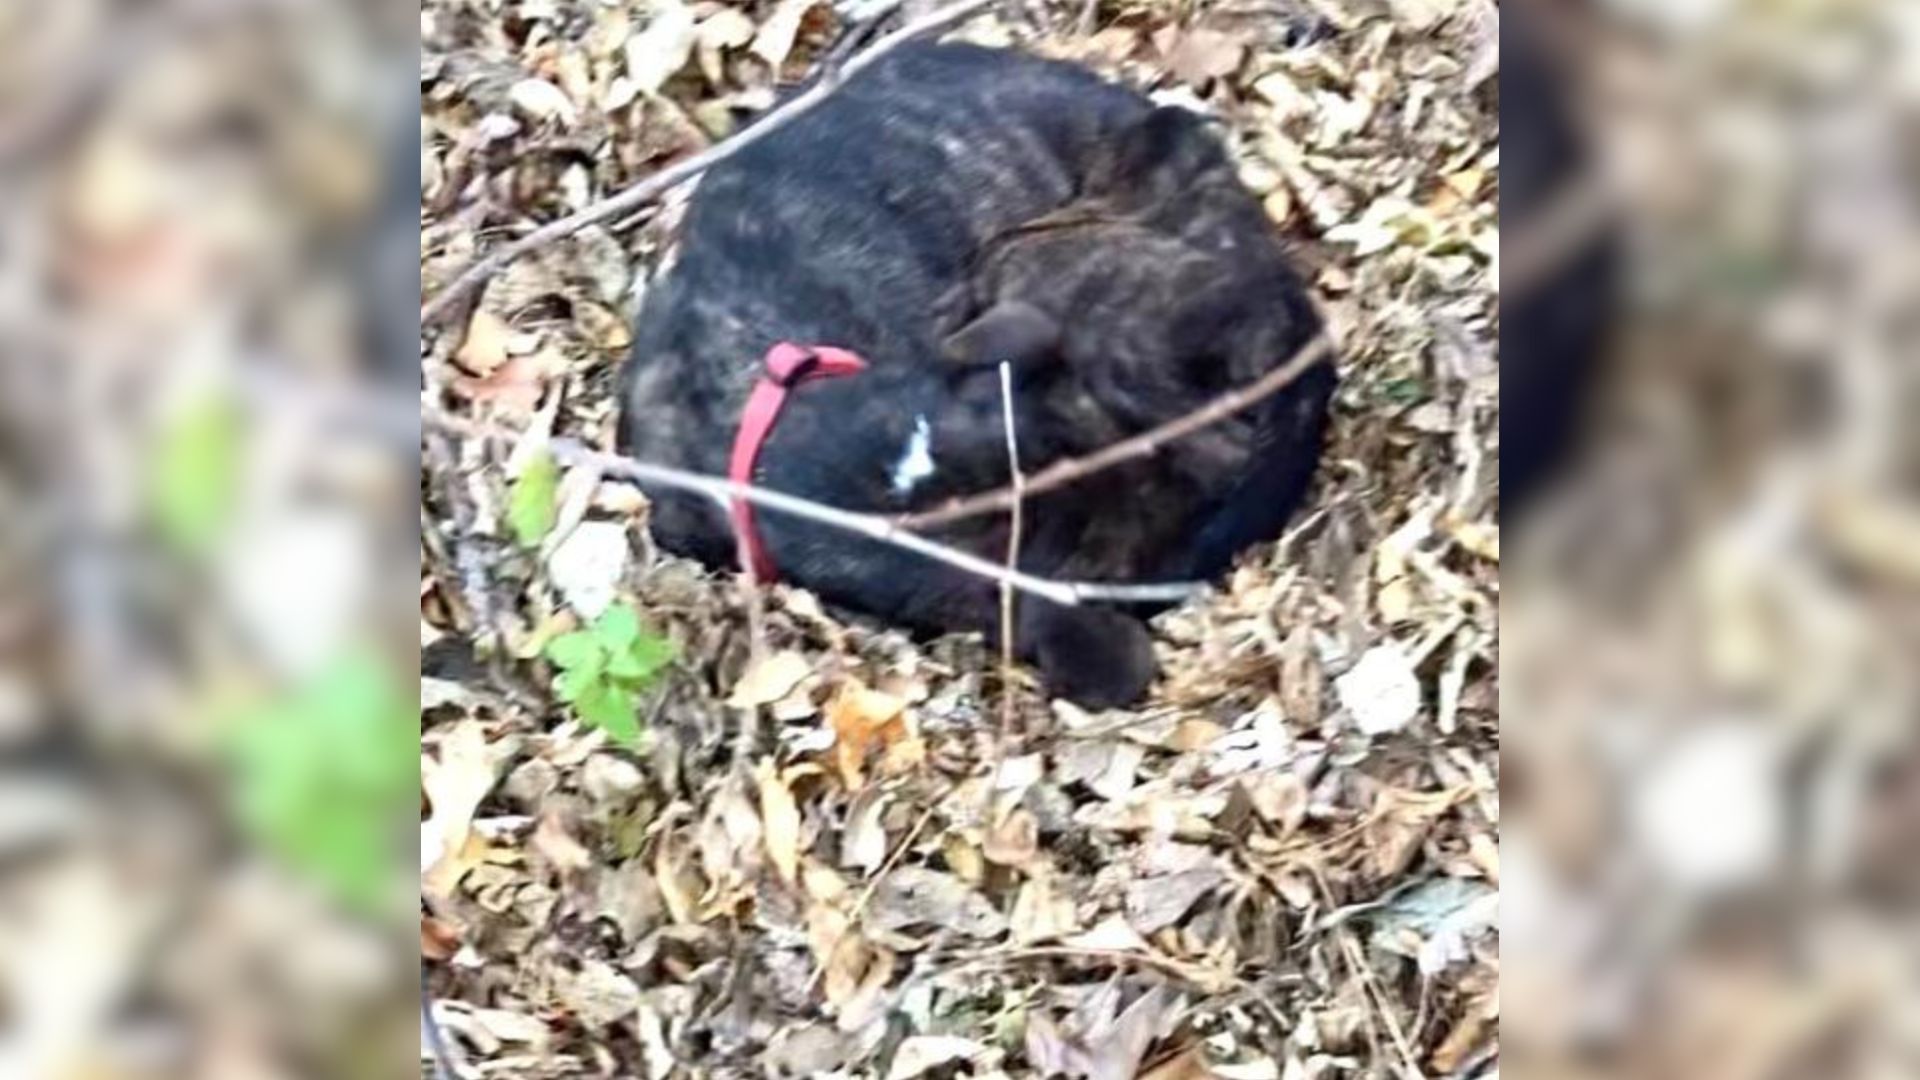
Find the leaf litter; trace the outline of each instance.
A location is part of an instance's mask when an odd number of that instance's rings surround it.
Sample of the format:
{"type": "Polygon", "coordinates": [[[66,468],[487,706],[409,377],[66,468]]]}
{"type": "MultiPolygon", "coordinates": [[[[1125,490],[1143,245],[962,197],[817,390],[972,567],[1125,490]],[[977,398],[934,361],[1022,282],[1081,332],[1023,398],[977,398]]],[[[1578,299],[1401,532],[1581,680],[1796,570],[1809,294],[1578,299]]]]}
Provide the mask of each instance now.
{"type": "MultiPolygon", "coordinates": [[[[1073,2],[1007,5],[961,26],[956,36],[1062,55],[1215,114],[1248,182],[1290,241],[1343,338],[1341,402],[1318,493],[1284,542],[1254,550],[1208,597],[1159,618],[1163,689],[1137,712],[1091,716],[1001,683],[996,658],[974,639],[915,643],[897,631],[837,618],[806,593],[777,587],[764,597],[764,652],[748,647],[749,601],[737,585],[658,552],[644,537],[645,503],[617,484],[574,496],[548,558],[488,541],[496,626],[469,623],[461,567],[426,559],[422,626],[440,641],[499,636],[514,657],[538,657],[543,630],[625,601],[677,647],[671,674],[634,704],[647,741],[619,747],[544,694],[502,694],[485,669],[430,677],[463,686],[423,716],[435,852],[423,934],[460,962],[435,965],[431,984],[471,1076],[754,1074],[876,1076],[1277,1077],[1405,1075],[1398,1031],[1418,1067],[1437,1073],[1498,1048],[1489,1010],[1498,959],[1477,899],[1497,872],[1497,551],[1490,482],[1460,445],[1492,458],[1498,424],[1496,376],[1451,358],[1494,349],[1497,115],[1471,82],[1486,63],[1481,3],[1267,5],[1073,2]],[[1018,734],[1002,737],[998,709],[1014,693],[1018,734]],[[1278,26],[1311,7],[1314,34],[1278,26]],[[1343,909],[1363,934],[1323,917],[1343,909]]],[[[431,290],[476,251],[470,206],[485,206],[489,227],[531,225],[624,186],[721,136],[823,56],[846,17],[827,2],[588,4],[431,0],[423,9],[423,116],[434,159],[423,173],[423,279],[431,290]]],[[[429,360],[478,416],[520,424],[554,401],[553,431],[610,446],[613,376],[627,343],[624,311],[670,253],[684,191],[520,262],[490,283],[467,325],[428,337],[429,360]]],[[[507,463],[486,454],[466,462],[485,536],[506,536],[507,463]]]]}

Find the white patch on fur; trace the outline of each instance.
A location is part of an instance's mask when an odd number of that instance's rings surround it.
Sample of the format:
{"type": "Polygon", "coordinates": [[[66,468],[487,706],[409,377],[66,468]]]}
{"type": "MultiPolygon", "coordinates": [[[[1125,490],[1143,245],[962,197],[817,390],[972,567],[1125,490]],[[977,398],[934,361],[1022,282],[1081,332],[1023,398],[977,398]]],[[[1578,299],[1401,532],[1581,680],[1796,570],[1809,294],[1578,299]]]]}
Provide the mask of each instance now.
{"type": "Polygon", "coordinates": [[[915,420],[915,428],[901,456],[892,469],[892,485],[894,494],[902,499],[908,497],[918,484],[934,475],[935,464],[931,451],[931,428],[925,415],[918,415],[915,420]]]}

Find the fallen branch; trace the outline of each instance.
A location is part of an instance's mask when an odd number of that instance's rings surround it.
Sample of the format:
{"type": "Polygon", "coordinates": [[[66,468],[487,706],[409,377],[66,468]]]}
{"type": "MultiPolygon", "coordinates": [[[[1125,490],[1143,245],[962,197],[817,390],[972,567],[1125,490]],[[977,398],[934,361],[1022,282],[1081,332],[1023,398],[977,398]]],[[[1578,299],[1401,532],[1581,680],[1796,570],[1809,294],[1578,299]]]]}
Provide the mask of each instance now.
{"type": "Polygon", "coordinates": [[[1594,242],[1617,216],[1616,198],[1603,173],[1590,169],[1573,180],[1562,184],[1545,205],[1530,215],[1527,225],[1508,231],[1501,241],[1498,284],[1503,301],[1519,300],[1536,287],[1549,283],[1554,275],[1580,255],[1591,250],[1594,242]]]}
{"type": "MultiPolygon", "coordinates": [[[[1191,582],[1132,585],[1048,580],[1025,573],[913,534],[887,517],[843,510],[788,494],[717,477],[597,451],[571,438],[554,438],[548,448],[562,465],[588,464],[601,470],[602,474],[703,495],[716,501],[743,500],[762,508],[822,524],[914,552],[973,575],[999,582],[1025,593],[1070,606],[1091,601],[1128,603],[1177,602],[1195,595],[1202,585],[1191,582]]],[[[522,434],[435,412],[422,414],[422,426],[462,436],[515,444],[522,434]]]]}
{"type": "Polygon", "coordinates": [[[421,308],[422,327],[436,322],[507,264],[537,249],[567,237],[592,224],[627,213],[779,130],[819,105],[849,79],[908,41],[950,26],[990,5],[994,0],[960,0],[920,18],[881,38],[871,47],[838,67],[829,67],[809,89],[759,117],[750,127],[711,147],[559,220],[553,221],[475,261],[421,308]]]}
{"type": "Polygon", "coordinates": [[[1011,508],[1017,501],[1074,483],[1098,472],[1130,460],[1151,456],[1164,444],[1183,438],[1276,394],[1328,355],[1332,343],[1323,332],[1301,347],[1289,361],[1254,382],[1227,393],[1182,416],[1084,457],[1061,459],[1017,486],[1012,485],[956,499],[932,510],[896,517],[892,523],[902,529],[925,529],[1011,508]]]}

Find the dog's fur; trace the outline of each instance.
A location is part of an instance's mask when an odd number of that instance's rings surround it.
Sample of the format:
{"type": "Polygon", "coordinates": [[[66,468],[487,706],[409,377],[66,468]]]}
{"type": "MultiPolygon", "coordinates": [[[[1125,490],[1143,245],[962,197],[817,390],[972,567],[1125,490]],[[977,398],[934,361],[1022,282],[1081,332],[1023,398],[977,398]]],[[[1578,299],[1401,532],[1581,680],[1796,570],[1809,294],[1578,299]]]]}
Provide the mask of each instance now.
{"type": "MultiPolygon", "coordinates": [[[[792,394],[760,460],[758,483],[832,505],[893,515],[1008,482],[997,363],[1014,364],[1021,465],[1029,473],[1171,419],[1287,360],[1320,326],[1270,223],[1198,116],[1152,103],[1072,65],[972,46],[919,44],[900,49],[850,81],[823,105],[706,173],[685,221],[678,260],[647,293],[623,385],[622,448],[642,459],[724,473],[739,413],[768,347],[779,340],[852,348],[871,365],[863,375],[809,383],[792,394]],[[901,473],[916,440],[932,453],[931,474],[901,473]]],[[[1214,576],[1246,545],[1275,535],[1304,493],[1318,455],[1334,374],[1324,363],[1268,402],[1142,460],[1030,500],[1021,566],[1051,578],[1128,580],[1214,576]]],[[[773,513],[759,514],[759,529],[783,576],[836,602],[924,631],[996,630],[998,587],[910,553],[773,513]]],[[[1016,643],[1057,692],[1095,706],[1135,701],[1154,675],[1150,638],[1135,616],[1102,608],[1061,606],[1024,597],[1016,643]]],[[[662,545],[720,567],[735,562],[728,519],[709,501],[658,491],[652,527],[662,545]]],[[[936,537],[994,559],[1006,551],[1004,515],[957,522],[936,537]]]]}
{"type": "MultiPolygon", "coordinates": [[[[1610,234],[1587,237],[1541,281],[1524,282],[1502,294],[1501,320],[1501,517],[1522,514],[1563,468],[1576,445],[1586,402],[1594,393],[1616,298],[1615,276],[1618,253],[1610,234]]],[[[1500,208],[1503,233],[1516,237],[1550,211],[1554,203],[1593,166],[1571,118],[1546,45],[1531,26],[1523,3],[1504,12],[1502,71],[1498,88],[1502,154],[1500,208]]]]}

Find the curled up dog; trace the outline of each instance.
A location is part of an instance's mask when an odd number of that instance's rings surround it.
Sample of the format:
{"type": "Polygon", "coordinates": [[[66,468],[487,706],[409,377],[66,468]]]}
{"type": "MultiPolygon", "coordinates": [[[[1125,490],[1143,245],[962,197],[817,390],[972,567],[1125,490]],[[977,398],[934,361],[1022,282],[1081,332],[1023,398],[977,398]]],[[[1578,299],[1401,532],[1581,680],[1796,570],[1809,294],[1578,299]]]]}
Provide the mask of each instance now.
{"type": "MultiPolygon", "coordinates": [[[[741,478],[833,506],[891,516],[913,513],[1010,482],[999,365],[1014,371],[1013,415],[1023,473],[1093,452],[1178,417],[1286,362],[1322,330],[1276,232],[1201,116],[1152,102],[1073,65],[968,45],[908,45],[856,76],[820,106],[704,175],[682,230],[678,257],[647,292],[622,386],[622,450],[644,460],[741,478]]],[[[1047,578],[1122,581],[1206,578],[1222,572],[1242,548],[1276,536],[1311,485],[1334,385],[1333,366],[1323,360],[1272,397],[1147,456],[1031,498],[1024,510],[1021,569],[1047,578]]],[[[777,514],[735,515],[697,496],[655,490],[652,529],[662,546],[719,567],[734,566],[742,527],[761,576],[778,575],[828,600],[922,632],[998,631],[998,586],[901,549],[777,514]]],[[[1137,701],[1155,676],[1151,638],[1138,612],[1025,598],[1021,600],[1014,645],[1056,692],[1095,707],[1137,701]]],[[[1007,551],[1009,519],[999,513],[955,520],[929,536],[996,561],[1007,551]]]]}

